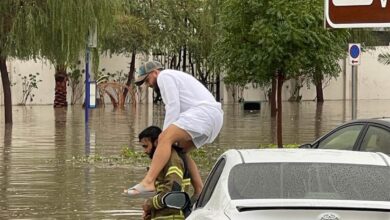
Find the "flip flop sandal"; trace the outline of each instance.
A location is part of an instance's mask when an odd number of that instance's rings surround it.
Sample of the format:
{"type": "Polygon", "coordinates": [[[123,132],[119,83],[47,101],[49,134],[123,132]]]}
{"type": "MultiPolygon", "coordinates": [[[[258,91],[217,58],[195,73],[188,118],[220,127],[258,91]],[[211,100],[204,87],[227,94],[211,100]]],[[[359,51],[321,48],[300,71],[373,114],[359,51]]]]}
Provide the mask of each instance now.
{"type": "Polygon", "coordinates": [[[146,189],[143,185],[139,184],[136,184],[136,185],[132,187],[127,190],[127,194],[130,196],[137,196],[146,195],[150,195],[156,192],[153,190],[151,191],[146,189]]]}

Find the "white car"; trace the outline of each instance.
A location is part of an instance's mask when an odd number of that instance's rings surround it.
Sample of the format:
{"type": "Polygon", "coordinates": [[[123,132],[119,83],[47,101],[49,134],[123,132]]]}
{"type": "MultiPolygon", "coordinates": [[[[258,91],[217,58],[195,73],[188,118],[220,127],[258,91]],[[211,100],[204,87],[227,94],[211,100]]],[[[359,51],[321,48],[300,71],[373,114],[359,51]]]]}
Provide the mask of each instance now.
{"type": "Polygon", "coordinates": [[[221,155],[208,176],[204,189],[187,219],[218,220],[249,220],[253,219],[268,220],[384,220],[390,220],[390,157],[383,153],[361,152],[337,150],[292,149],[255,149],[253,150],[230,150],[221,155]]]}

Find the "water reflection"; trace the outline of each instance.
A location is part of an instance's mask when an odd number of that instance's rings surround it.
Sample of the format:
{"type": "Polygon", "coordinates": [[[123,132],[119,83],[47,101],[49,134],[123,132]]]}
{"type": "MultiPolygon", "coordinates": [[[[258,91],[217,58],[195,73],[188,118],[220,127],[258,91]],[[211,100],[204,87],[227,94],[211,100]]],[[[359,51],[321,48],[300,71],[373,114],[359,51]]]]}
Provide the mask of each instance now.
{"type": "MultiPolygon", "coordinates": [[[[130,199],[121,195],[123,188],[136,184],[145,174],[145,167],[102,163],[96,164],[81,164],[72,162],[72,158],[86,155],[107,157],[120,155],[122,148],[126,146],[141,151],[138,145],[137,135],[145,127],[152,124],[163,126],[164,107],[144,104],[122,110],[113,110],[110,106],[91,110],[88,132],[84,123],[84,110],[79,106],[70,107],[66,110],[62,109],[55,109],[51,106],[14,107],[14,125],[10,127],[3,127],[3,118],[0,118],[0,151],[0,219],[46,219],[50,218],[81,219],[139,219],[141,214],[141,205],[144,198],[130,199]],[[89,147],[84,142],[89,131],[89,147]]],[[[314,102],[291,103],[285,102],[283,109],[283,142],[287,144],[310,142],[339,124],[351,118],[350,102],[328,101],[319,106],[314,102]]],[[[225,119],[221,133],[214,143],[204,148],[210,152],[214,149],[245,148],[257,147],[261,144],[276,144],[276,119],[271,118],[268,103],[262,103],[262,110],[255,112],[245,112],[240,105],[224,105],[225,119]]],[[[360,118],[385,116],[390,114],[390,101],[360,101],[358,114],[360,118]]],[[[207,174],[207,170],[202,170],[203,178],[207,174]]],[[[0,115],[4,115],[3,108],[0,108],[0,115]]]]}
{"type": "Polygon", "coordinates": [[[4,128],[4,146],[0,154],[1,155],[0,164],[0,204],[1,210],[8,210],[8,201],[5,195],[6,195],[9,181],[9,175],[8,173],[9,167],[8,165],[11,159],[10,158],[10,148],[12,141],[12,125],[6,125],[4,128]]]}

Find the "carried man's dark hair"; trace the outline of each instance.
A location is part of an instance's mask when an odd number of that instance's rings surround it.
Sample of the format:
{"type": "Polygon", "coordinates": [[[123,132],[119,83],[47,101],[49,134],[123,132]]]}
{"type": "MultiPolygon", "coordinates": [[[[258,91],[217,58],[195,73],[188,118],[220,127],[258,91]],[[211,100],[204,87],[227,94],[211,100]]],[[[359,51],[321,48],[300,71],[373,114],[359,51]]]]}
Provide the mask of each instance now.
{"type": "MultiPolygon", "coordinates": [[[[154,144],[157,139],[158,141],[158,138],[162,131],[159,127],[155,126],[150,126],[146,128],[138,135],[139,141],[140,141],[144,138],[149,138],[153,146],[153,148],[149,156],[151,158],[153,157],[155,150],[156,147],[158,147],[154,144]]],[[[172,145],[172,149],[173,149],[178,153],[179,157],[183,160],[185,169],[185,175],[183,176],[189,176],[188,170],[187,167],[187,162],[185,156],[185,152],[182,151],[184,150],[176,145],[179,143],[174,143],[176,144],[172,145]]]]}
{"type": "Polygon", "coordinates": [[[140,142],[142,138],[149,138],[153,144],[156,140],[157,140],[162,131],[159,127],[155,126],[149,126],[140,133],[138,137],[140,142]]]}

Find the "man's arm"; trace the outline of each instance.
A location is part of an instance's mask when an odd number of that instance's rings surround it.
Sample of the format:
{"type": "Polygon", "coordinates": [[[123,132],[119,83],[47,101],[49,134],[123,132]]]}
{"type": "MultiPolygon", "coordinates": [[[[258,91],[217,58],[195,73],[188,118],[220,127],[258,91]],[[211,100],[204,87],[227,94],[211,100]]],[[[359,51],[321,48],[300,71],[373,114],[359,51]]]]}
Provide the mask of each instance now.
{"type": "Polygon", "coordinates": [[[143,209],[143,214],[142,216],[143,220],[151,220],[151,206],[148,202],[148,200],[145,200],[145,201],[142,207],[143,209]]]}
{"type": "Polygon", "coordinates": [[[161,74],[161,72],[157,79],[158,84],[165,107],[166,112],[164,121],[163,130],[165,129],[179,118],[180,110],[179,90],[175,81],[175,80],[172,75],[168,74],[161,74]]]}

